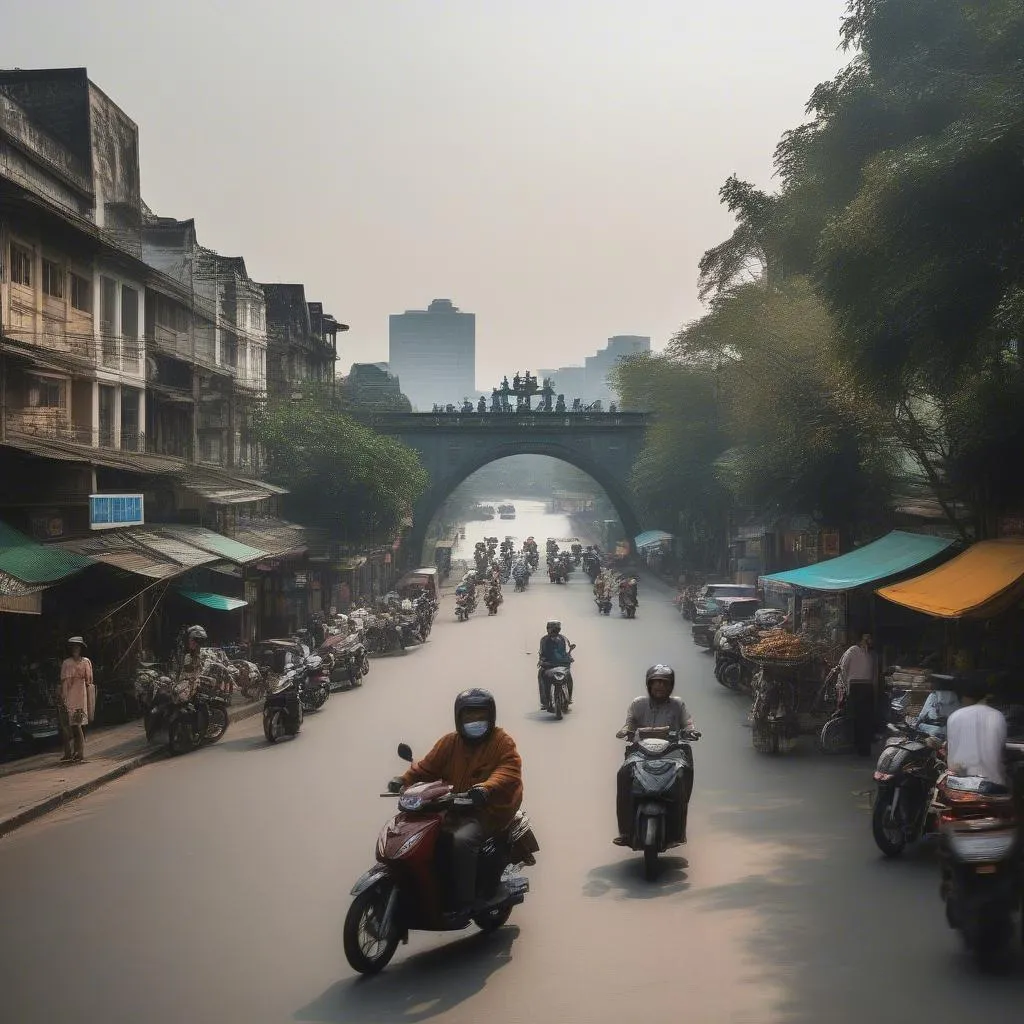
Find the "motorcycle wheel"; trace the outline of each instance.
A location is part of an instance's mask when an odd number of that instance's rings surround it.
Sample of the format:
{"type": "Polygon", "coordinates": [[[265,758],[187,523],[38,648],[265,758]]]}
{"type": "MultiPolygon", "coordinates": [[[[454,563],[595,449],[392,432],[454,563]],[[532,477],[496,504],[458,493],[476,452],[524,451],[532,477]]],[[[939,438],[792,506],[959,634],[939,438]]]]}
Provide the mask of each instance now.
{"type": "Polygon", "coordinates": [[[196,748],[192,727],[183,717],[179,716],[173,719],[168,730],[168,749],[172,755],[178,756],[196,748]]]}
{"type": "Polygon", "coordinates": [[[631,607],[626,609],[627,618],[631,619],[635,618],[636,609],[631,607]]]}
{"type": "Polygon", "coordinates": [[[308,699],[305,703],[305,710],[312,711],[318,711],[323,707],[327,700],[329,692],[326,687],[318,687],[317,689],[309,693],[308,699]]]}
{"type": "Polygon", "coordinates": [[[392,882],[382,879],[356,897],[350,907],[345,919],[343,931],[343,945],[347,961],[352,968],[359,973],[368,975],[377,973],[387,966],[396,951],[400,938],[397,928],[391,936],[381,939],[377,931],[393,886],[392,882]]]}
{"type": "Polygon", "coordinates": [[[723,663],[720,673],[720,682],[727,688],[734,691],[738,691],[740,687],[740,681],[742,674],[742,665],[737,662],[723,663]]]}
{"type": "Polygon", "coordinates": [[[284,714],[282,710],[278,709],[274,709],[264,714],[263,719],[263,725],[265,736],[268,742],[272,744],[276,743],[284,734],[284,714]]]}
{"type": "Polygon", "coordinates": [[[213,743],[221,739],[227,730],[229,725],[229,718],[226,708],[215,706],[210,708],[209,713],[209,720],[205,736],[204,735],[203,742],[208,743],[213,743]]]}
{"type": "MultiPolygon", "coordinates": [[[[906,845],[906,837],[904,828],[900,822],[894,822],[888,817],[888,812],[891,801],[891,793],[880,791],[876,794],[872,814],[872,832],[875,843],[883,854],[890,859],[901,855],[906,845]]],[[[898,816],[902,820],[902,813],[897,809],[898,816]]]]}
{"type": "Polygon", "coordinates": [[[251,681],[245,684],[241,688],[241,692],[246,699],[252,701],[262,698],[265,694],[265,688],[263,682],[261,681],[251,681]]]}
{"type": "Polygon", "coordinates": [[[493,909],[474,916],[473,921],[481,931],[487,933],[495,931],[506,923],[512,912],[513,906],[506,906],[493,909]]]}
{"type": "Polygon", "coordinates": [[[977,968],[985,973],[1001,973],[1007,970],[1012,962],[1011,941],[1013,929],[1010,914],[1002,912],[998,912],[974,924],[970,945],[977,968]]]}
{"type": "Polygon", "coordinates": [[[644,859],[644,874],[645,880],[652,882],[656,880],[658,873],[658,852],[656,847],[650,846],[646,846],[643,851],[644,859]]]}
{"type": "Polygon", "coordinates": [[[562,720],[566,704],[566,699],[563,691],[561,687],[556,687],[553,696],[552,702],[556,720],[562,720]]]}
{"type": "Polygon", "coordinates": [[[826,754],[839,754],[852,752],[854,746],[853,739],[853,719],[846,716],[833,716],[824,725],[819,735],[819,749],[826,754]]]}

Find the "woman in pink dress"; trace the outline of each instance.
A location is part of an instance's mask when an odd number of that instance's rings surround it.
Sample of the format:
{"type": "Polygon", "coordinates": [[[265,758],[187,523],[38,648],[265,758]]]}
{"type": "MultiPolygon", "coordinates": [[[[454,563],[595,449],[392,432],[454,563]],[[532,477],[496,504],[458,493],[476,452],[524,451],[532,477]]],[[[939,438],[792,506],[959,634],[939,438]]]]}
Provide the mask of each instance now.
{"type": "Polygon", "coordinates": [[[85,642],[81,636],[73,636],[68,640],[69,656],[63,662],[61,668],[60,694],[58,706],[61,734],[64,746],[63,762],[80,762],[84,760],[84,726],[88,720],[88,688],[93,682],[93,671],[90,659],[84,656],[85,642]]]}

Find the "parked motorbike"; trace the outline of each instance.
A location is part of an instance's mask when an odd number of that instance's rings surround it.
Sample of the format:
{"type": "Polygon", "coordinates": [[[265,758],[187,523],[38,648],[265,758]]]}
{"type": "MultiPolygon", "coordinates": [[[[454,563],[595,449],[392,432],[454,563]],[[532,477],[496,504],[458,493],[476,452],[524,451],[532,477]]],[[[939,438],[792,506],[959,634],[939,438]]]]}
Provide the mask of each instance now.
{"type": "Polygon", "coordinates": [[[468,619],[475,607],[475,599],[469,594],[457,594],[455,604],[455,613],[458,621],[463,622],[468,619]]]}
{"type": "Polygon", "coordinates": [[[339,636],[330,638],[321,649],[321,654],[328,665],[330,684],[332,692],[362,685],[362,677],[369,672],[370,662],[365,646],[357,633],[343,637],[339,636]]]}
{"type": "Polygon", "coordinates": [[[654,881],[658,873],[658,855],[683,842],[686,836],[679,831],[679,803],[688,804],[692,782],[693,759],[690,743],[701,739],[698,732],[670,733],[667,739],[657,735],[658,730],[641,729],[627,736],[626,762],[632,770],[632,816],[633,826],[628,838],[630,849],[643,852],[645,879],[654,881]]]}
{"type": "MultiPolygon", "coordinates": [[[[388,821],[377,842],[377,863],[358,880],[350,893],[354,898],[345,919],[343,934],[345,955],[352,969],[363,974],[376,974],[390,962],[400,942],[407,942],[410,930],[463,930],[471,922],[447,919],[446,913],[463,909],[454,905],[450,887],[442,880],[448,875],[444,844],[439,842],[446,819],[472,807],[472,799],[441,781],[412,785],[398,796],[398,814],[388,821]]],[[[506,830],[485,842],[480,851],[477,887],[478,898],[486,903],[471,919],[481,931],[490,932],[500,928],[529,891],[529,881],[518,873],[523,866],[534,864],[539,847],[528,818],[520,810],[506,830]]],[[[411,762],[413,753],[406,744],[399,745],[398,757],[411,762]]]]}
{"type": "Polygon", "coordinates": [[[300,669],[292,669],[279,678],[276,685],[265,697],[263,711],[263,729],[267,741],[273,744],[285,736],[296,736],[300,731],[304,716],[304,711],[301,695],[300,669]]]}
{"type": "Polygon", "coordinates": [[[176,682],[171,689],[172,706],[167,719],[167,739],[169,752],[174,755],[184,754],[202,745],[218,741],[226,732],[229,724],[227,699],[221,694],[204,689],[202,680],[197,687],[193,680],[186,678],[176,682]]]}
{"type": "Polygon", "coordinates": [[[886,857],[898,857],[906,846],[918,840],[935,826],[933,803],[936,784],[945,767],[937,750],[939,744],[904,721],[901,725],[889,724],[888,729],[890,734],[879,756],[874,773],[877,788],[872,813],[872,833],[877,846],[886,857]]]}
{"type": "Polygon", "coordinates": [[[945,901],[947,923],[959,932],[981,968],[1002,967],[1007,959],[1013,930],[1013,916],[1019,908],[1021,899],[1020,858],[1020,826],[1011,790],[981,777],[960,777],[946,774],[938,786],[939,827],[942,840],[940,859],[942,874],[941,892],[945,901]]]}
{"type": "Polygon", "coordinates": [[[329,672],[322,656],[309,654],[305,657],[304,662],[293,670],[298,684],[300,701],[305,712],[314,712],[320,710],[328,700],[331,690],[329,672]]]}

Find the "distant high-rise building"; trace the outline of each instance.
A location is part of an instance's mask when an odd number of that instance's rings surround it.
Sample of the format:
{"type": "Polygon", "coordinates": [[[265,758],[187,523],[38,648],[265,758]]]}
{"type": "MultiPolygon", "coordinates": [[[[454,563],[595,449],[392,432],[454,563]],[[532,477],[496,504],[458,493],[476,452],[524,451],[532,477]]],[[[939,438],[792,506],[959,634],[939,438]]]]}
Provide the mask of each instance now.
{"type": "Polygon", "coordinates": [[[434,404],[458,404],[463,398],[475,396],[475,314],[462,312],[448,299],[434,299],[426,310],[409,310],[402,314],[391,315],[389,319],[389,371],[400,379],[403,391],[418,411],[430,411],[434,404]]]}
{"type": "Polygon", "coordinates": [[[620,359],[636,354],[650,351],[651,339],[646,336],[620,335],[609,338],[607,346],[592,356],[586,357],[584,366],[571,366],[554,369],[541,369],[537,371],[539,378],[553,378],[556,393],[564,394],[568,403],[579,397],[584,403],[589,404],[599,400],[606,405],[616,400],[616,396],[609,386],[608,375],[620,359]]]}

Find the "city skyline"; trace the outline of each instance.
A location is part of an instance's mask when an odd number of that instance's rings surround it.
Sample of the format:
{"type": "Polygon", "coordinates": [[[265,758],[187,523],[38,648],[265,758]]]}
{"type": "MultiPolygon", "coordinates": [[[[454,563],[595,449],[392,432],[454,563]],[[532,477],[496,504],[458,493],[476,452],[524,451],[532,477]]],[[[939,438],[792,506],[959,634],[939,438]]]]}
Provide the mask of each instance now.
{"type": "Polygon", "coordinates": [[[273,280],[287,251],[288,266],[351,330],[344,338],[344,360],[371,362],[387,359],[386,317],[415,298],[451,294],[479,316],[477,382],[500,379],[512,350],[523,365],[579,363],[603,338],[626,331],[650,336],[656,349],[700,310],[695,281],[699,255],[729,234],[732,219],[717,201],[719,185],[733,172],[771,188],[770,154],[780,134],[798,122],[812,89],[845,63],[836,43],[844,0],[789,0],[768,9],[752,0],[726,0],[707,10],[656,0],[640,5],[578,0],[481,4],[450,0],[423,3],[299,0],[284,19],[260,17],[258,9],[185,1],[140,18],[129,0],[104,0],[102,15],[95,5],[58,3],[58,10],[22,6],[6,14],[0,65],[25,68],[86,66],[97,85],[126,109],[140,128],[144,200],[163,215],[195,219],[203,238],[219,252],[241,253],[254,280],[273,280]],[[310,39],[337,60],[309,60],[310,39]],[[158,51],[177,54],[173,63],[147,59],[158,51]]]}

